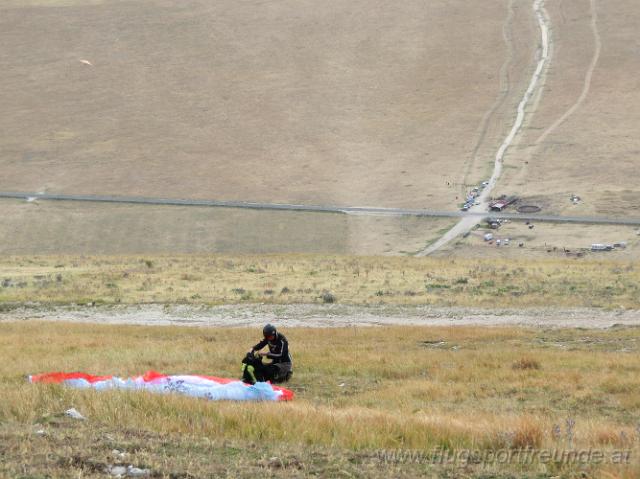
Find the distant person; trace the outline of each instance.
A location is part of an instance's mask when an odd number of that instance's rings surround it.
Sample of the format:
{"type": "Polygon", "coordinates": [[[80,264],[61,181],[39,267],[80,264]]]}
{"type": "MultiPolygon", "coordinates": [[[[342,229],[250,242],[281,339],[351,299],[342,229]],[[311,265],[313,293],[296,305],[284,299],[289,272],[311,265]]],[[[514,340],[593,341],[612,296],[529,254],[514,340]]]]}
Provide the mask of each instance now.
{"type": "Polygon", "coordinates": [[[274,383],[281,383],[289,380],[292,374],[292,360],[289,351],[287,338],[276,330],[275,326],[268,324],[263,327],[263,339],[248,351],[247,356],[243,362],[243,380],[252,384],[258,381],[270,381],[274,383]],[[262,356],[272,360],[272,362],[266,364],[262,363],[262,356]],[[269,352],[262,352],[260,351],[268,345],[269,352]]]}

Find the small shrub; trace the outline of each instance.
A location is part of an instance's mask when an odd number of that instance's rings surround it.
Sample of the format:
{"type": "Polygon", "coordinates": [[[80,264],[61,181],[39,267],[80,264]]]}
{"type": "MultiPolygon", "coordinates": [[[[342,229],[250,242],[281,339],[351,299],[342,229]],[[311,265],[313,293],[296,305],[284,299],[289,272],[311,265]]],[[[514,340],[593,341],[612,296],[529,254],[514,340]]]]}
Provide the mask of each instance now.
{"type": "Polygon", "coordinates": [[[21,307],[21,303],[4,303],[0,302],[0,312],[10,312],[17,309],[21,307]]]}
{"type": "Polygon", "coordinates": [[[624,394],[631,393],[634,389],[635,384],[631,383],[622,382],[616,379],[608,380],[604,382],[600,385],[600,389],[604,392],[608,394],[624,394]]]}
{"type": "Polygon", "coordinates": [[[274,293],[275,292],[271,289],[267,289],[265,290],[264,291],[264,295],[273,295],[274,293]]]}
{"type": "Polygon", "coordinates": [[[515,449],[528,449],[532,448],[536,449],[541,446],[544,434],[542,429],[539,424],[530,419],[523,419],[518,426],[513,435],[511,447],[515,449]]]}
{"type": "Polygon", "coordinates": [[[629,440],[626,434],[622,431],[618,431],[613,429],[607,430],[601,430],[597,431],[595,435],[596,441],[599,445],[608,446],[619,447],[623,447],[627,445],[629,440]]]}
{"type": "Polygon", "coordinates": [[[287,287],[283,287],[281,290],[280,294],[282,295],[290,293],[290,289],[287,287]]]}
{"type": "Polygon", "coordinates": [[[462,278],[458,278],[455,282],[455,284],[468,284],[468,278],[464,277],[462,278]]]}
{"type": "Polygon", "coordinates": [[[244,288],[236,288],[232,289],[232,292],[236,294],[243,295],[247,292],[246,291],[244,288]]]}
{"type": "Polygon", "coordinates": [[[334,303],[336,302],[336,298],[332,293],[328,292],[324,292],[321,297],[322,297],[322,299],[323,303],[328,304],[334,303]]]}
{"type": "Polygon", "coordinates": [[[530,358],[521,358],[512,364],[512,369],[517,370],[537,370],[541,368],[540,364],[537,360],[530,358]]]}
{"type": "Polygon", "coordinates": [[[181,280],[186,281],[199,281],[203,279],[201,276],[196,275],[187,273],[183,273],[180,277],[181,280]]]}

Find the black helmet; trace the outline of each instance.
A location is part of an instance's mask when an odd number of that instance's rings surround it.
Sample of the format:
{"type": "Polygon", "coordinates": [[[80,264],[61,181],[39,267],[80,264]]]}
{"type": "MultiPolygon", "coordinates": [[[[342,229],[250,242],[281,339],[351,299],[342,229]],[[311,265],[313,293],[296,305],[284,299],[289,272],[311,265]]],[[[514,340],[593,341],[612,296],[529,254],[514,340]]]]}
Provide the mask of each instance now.
{"type": "Polygon", "coordinates": [[[270,324],[268,324],[264,326],[263,331],[263,336],[266,338],[273,336],[276,336],[277,332],[276,327],[270,324]]]}

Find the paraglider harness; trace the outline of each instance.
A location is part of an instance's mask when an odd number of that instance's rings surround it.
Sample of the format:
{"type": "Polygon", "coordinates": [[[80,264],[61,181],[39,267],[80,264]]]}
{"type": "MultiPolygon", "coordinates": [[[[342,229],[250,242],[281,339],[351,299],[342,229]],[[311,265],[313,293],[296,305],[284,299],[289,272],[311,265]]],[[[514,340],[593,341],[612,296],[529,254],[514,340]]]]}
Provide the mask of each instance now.
{"type": "Polygon", "coordinates": [[[291,372],[289,372],[283,377],[279,377],[279,369],[276,365],[263,363],[262,358],[256,351],[251,351],[246,354],[242,361],[242,381],[249,384],[254,384],[257,382],[265,382],[269,381],[273,383],[280,383],[288,381],[291,376],[291,372]]]}

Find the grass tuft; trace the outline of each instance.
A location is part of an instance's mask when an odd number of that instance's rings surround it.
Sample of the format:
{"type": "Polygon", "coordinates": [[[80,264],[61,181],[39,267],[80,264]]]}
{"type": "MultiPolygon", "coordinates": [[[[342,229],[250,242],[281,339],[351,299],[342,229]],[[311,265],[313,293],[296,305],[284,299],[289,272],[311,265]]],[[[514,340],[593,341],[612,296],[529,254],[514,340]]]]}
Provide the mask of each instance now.
{"type": "Polygon", "coordinates": [[[538,370],[541,368],[540,363],[536,360],[528,357],[524,357],[519,359],[512,364],[512,369],[517,370],[538,370]]]}

